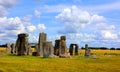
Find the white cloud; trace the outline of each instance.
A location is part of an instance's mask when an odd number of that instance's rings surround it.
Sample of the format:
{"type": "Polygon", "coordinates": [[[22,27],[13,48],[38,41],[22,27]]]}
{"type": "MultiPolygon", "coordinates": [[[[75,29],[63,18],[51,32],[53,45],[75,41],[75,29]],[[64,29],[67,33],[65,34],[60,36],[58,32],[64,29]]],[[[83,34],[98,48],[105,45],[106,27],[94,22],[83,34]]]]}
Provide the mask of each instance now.
{"type": "Polygon", "coordinates": [[[58,32],[64,34],[68,37],[67,42],[70,43],[80,43],[80,42],[84,43],[88,43],[92,45],[95,45],[91,43],[96,43],[97,45],[100,44],[105,43],[102,45],[106,44],[111,45],[108,43],[112,43],[114,41],[115,43],[119,41],[118,32],[116,32],[116,26],[113,24],[109,24],[108,19],[103,16],[101,16],[97,14],[92,14],[92,15],[87,11],[83,11],[81,8],[80,10],[77,6],[73,6],[70,8],[65,8],[61,13],[56,16],[57,21],[62,24],[63,28],[64,29],[62,29],[58,32]]]}
{"type": "Polygon", "coordinates": [[[1,37],[6,36],[6,34],[5,33],[1,33],[0,36],[1,37]]]}
{"type": "Polygon", "coordinates": [[[7,15],[8,14],[6,10],[6,8],[4,8],[4,7],[0,5],[0,17],[3,17],[7,15]]]}
{"type": "Polygon", "coordinates": [[[85,42],[90,41],[94,41],[94,38],[97,37],[93,34],[81,33],[69,33],[68,35],[67,33],[67,38],[71,41],[69,42],[74,42],[72,43],[77,42],[78,43],[82,41],[85,42]]]}
{"type": "Polygon", "coordinates": [[[117,33],[120,35],[120,32],[117,33]]]}
{"type": "Polygon", "coordinates": [[[102,16],[97,15],[93,15],[91,18],[91,23],[97,23],[106,22],[106,18],[102,16]]]}
{"type": "Polygon", "coordinates": [[[1,28],[0,26],[1,30],[2,30],[7,33],[11,32],[12,33],[16,35],[17,34],[21,32],[24,32],[25,30],[25,28],[21,21],[22,20],[18,17],[12,18],[2,17],[1,19],[0,17],[0,22],[1,28]]]}
{"type": "Polygon", "coordinates": [[[68,33],[75,33],[79,32],[79,30],[86,27],[87,25],[92,24],[102,23],[103,21],[103,23],[107,21],[105,17],[95,14],[94,15],[90,15],[90,13],[86,11],[84,11],[80,9],[76,6],[72,6],[71,8],[65,8],[61,13],[56,16],[57,21],[61,23],[61,25],[62,23],[64,28],[58,32],[61,33],[65,33],[63,34],[68,33]]]}
{"type": "Polygon", "coordinates": [[[62,31],[64,32],[60,31],[62,33],[73,33],[78,32],[80,28],[84,28],[85,26],[85,25],[89,24],[90,20],[90,18],[91,18],[89,13],[86,11],[82,11],[75,6],[70,7],[72,8],[67,8],[62,11],[61,13],[56,16],[56,19],[62,24],[64,24],[64,29],[66,29],[62,31]]]}
{"type": "Polygon", "coordinates": [[[0,0],[0,5],[1,5],[8,8],[12,7],[15,3],[16,4],[19,0],[0,0]]]}
{"type": "Polygon", "coordinates": [[[39,35],[34,34],[30,33],[29,34],[29,42],[32,43],[37,43],[39,38],[39,35]]]}
{"type": "Polygon", "coordinates": [[[7,9],[8,9],[12,7],[14,7],[12,6],[18,2],[16,1],[20,1],[18,0],[0,0],[0,17],[8,16],[6,15],[8,14],[7,9]]]}
{"type": "Polygon", "coordinates": [[[48,40],[51,41],[55,42],[55,40],[60,39],[60,36],[62,35],[54,35],[52,36],[48,36],[48,40]]]}
{"type": "Polygon", "coordinates": [[[1,40],[0,41],[8,42],[9,39],[10,42],[14,42],[15,41],[18,34],[23,33],[25,33],[32,34],[30,33],[34,31],[37,30],[35,25],[31,24],[31,22],[26,22],[21,20],[23,19],[19,17],[13,17],[9,18],[5,17],[0,17],[0,36],[1,40]]]}
{"type": "MultiPolygon", "coordinates": [[[[12,7],[18,0],[14,0],[12,1],[14,2],[10,2],[13,0],[10,0],[5,4],[5,2],[8,0],[0,0],[0,10],[1,8],[0,15],[0,39],[1,37],[0,42],[4,42],[4,43],[9,41],[10,42],[15,42],[17,35],[21,33],[27,33],[31,35],[33,33],[35,32],[33,31],[39,31],[40,29],[41,32],[45,31],[46,28],[44,24],[40,24],[37,26],[32,24],[31,20],[32,20],[33,15],[28,15],[21,17],[12,17],[8,18],[7,15],[7,9],[12,7]]],[[[38,17],[40,17],[40,13],[39,10],[35,10],[35,15],[38,17]]],[[[30,37],[34,38],[36,37],[32,36],[30,37]]]]}
{"type": "Polygon", "coordinates": [[[118,35],[119,34],[115,33],[115,29],[116,29],[115,25],[111,25],[104,23],[98,23],[100,24],[96,24],[96,28],[98,33],[101,35],[99,38],[102,37],[102,39],[109,40],[115,39],[113,40],[118,39],[118,35]]]}
{"type": "Polygon", "coordinates": [[[40,17],[41,14],[39,10],[35,10],[34,13],[34,14],[37,18],[41,18],[40,17]]]}
{"type": "Polygon", "coordinates": [[[114,30],[115,28],[115,26],[113,25],[108,25],[105,23],[98,23],[100,24],[96,24],[97,28],[100,30],[114,30]]]}
{"type": "Polygon", "coordinates": [[[39,7],[41,12],[42,11],[45,13],[56,13],[60,12],[67,7],[69,7],[63,4],[59,4],[57,5],[46,5],[39,7]]]}
{"type": "Polygon", "coordinates": [[[28,32],[32,32],[36,30],[36,27],[33,25],[29,26],[27,26],[27,28],[28,32]]]}
{"type": "Polygon", "coordinates": [[[46,26],[43,24],[38,24],[38,29],[42,32],[46,30],[46,26]]]}
{"type": "Polygon", "coordinates": [[[68,22],[75,23],[73,22],[80,23],[88,23],[90,19],[90,16],[88,12],[84,11],[82,11],[75,6],[70,7],[72,8],[67,8],[62,11],[64,12],[62,12],[55,17],[59,20],[61,21],[59,22],[66,23],[64,22],[68,22]]]}
{"type": "Polygon", "coordinates": [[[21,19],[27,22],[29,22],[31,20],[32,16],[33,15],[29,15],[25,16],[21,19]]]}
{"type": "Polygon", "coordinates": [[[101,31],[102,37],[105,39],[117,39],[118,38],[117,34],[112,33],[109,31],[101,31]]]}

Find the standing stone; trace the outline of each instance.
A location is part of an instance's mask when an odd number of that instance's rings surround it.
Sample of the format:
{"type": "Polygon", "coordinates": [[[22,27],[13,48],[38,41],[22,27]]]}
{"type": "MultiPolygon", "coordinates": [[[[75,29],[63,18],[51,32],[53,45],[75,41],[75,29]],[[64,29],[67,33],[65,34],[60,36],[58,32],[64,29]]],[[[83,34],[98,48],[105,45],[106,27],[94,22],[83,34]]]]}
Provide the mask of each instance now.
{"type": "Polygon", "coordinates": [[[79,47],[78,44],[75,44],[76,48],[75,46],[75,55],[78,55],[78,51],[79,47]]]}
{"type": "Polygon", "coordinates": [[[69,51],[70,55],[73,55],[73,44],[70,44],[69,51]]]}
{"type": "Polygon", "coordinates": [[[66,36],[61,36],[61,40],[62,40],[66,41],[66,36]]]}
{"type": "Polygon", "coordinates": [[[32,45],[28,44],[28,50],[27,55],[33,54],[32,53],[32,51],[31,46],[32,45]]]}
{"type": "Polygon", "coordinates": [[[88,48],[88,44],[85,44],[85,57],[90,57],[91,56],[90,53],[90,49],[88,48]]]}
{"type": "Polygon", "coordinates": [[[47,41],[46,40],[46,33],[40,33],[39,38],[38,46],[37,55],[39,56],[43,56],[43,42],[47,41]]]}
{"type": "Polygon", "coordinates": [[[11,53],[14,54],[16,53],[15,48],[15,44],[11,44],[11,53]]]}
{"type": "Polygon", "coordinates": [[[65,57],[66,53],[66,37],[65,36],[61,36],[60,44],[59,53],[60,58],[61,57],[65,57]]]}
{"type": "Polygon", "coordinates": [[[28,41],[28,37],[27,39],[28,35],[29,34],[23,33],[22,34],[18,34],[18,38],[16,42],[16,46],[15,46],[17,53],[17,55],[21,55],[19,56],[24,55],[28,55],[28,47],[29,49],[28,41]]]}
{"type": "Polygon", "coordinates": [[[55,40],[55,44],[54,51],[54,55],[55,55],[59,56],[59,52],[60,44],[60,40],[55,40]]]}
{"type": "Polygon", "coordinates": [[[69,52],[71,56],[72,54],[73,56],[73,49],[75,52],[74,51],[75,55],[78,55],[78,48],[79,48],[78,44],[70,44],[69,52]],[[75,51],[74,49],[75,46],[75,51]]]}
{"type": "Polygon", "coordinates": [[[11,46],[8,42],[6,45],[6,53],[10,54],[11,52],[11,46]]]}
{"type": "Polygon", "coordinates": [[[45,41],[47,42],[43,42],[43,57],[45,58],[52,57],[53,53],[53,49],[52,42],[45,41]]]}

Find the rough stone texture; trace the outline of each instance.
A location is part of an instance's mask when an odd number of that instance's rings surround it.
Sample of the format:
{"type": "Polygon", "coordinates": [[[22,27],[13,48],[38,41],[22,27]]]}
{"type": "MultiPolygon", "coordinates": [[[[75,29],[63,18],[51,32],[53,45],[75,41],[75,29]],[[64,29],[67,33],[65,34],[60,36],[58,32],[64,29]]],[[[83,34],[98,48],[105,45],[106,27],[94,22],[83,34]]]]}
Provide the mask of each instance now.
{"type": "Polygon", "coordinates": [[[38,46],[37,53],[38,56],[43,56],[43,42],[47,41],[46,40],[46,36],[47,37],[46,33],[40,33],[39,38],[38,46]]]}
{"type": "Polygon", "coordinates": [[[60,44],[60,40],[55,40],[55,44],[54,51],[54,55],[55,55],[59,56],[59,52],[60,44]]]}
{"type": "Polygon", "coordinates": [[[85,57],[90,57],[91,56],[90,51],[89,47],[88,49],[88,44],[85,44],[85,57]]]}
{"type": "Polygon", "coordinates": [[[61,36],[61,40],[62,40],[66,41],[66,36],[61,36]]]}
{"type": "Polygon", "coordinates": [[[52,42],[45,41],[47,42],[43,42],[43,58],[46,58],[54,56],[53,55],[53,49],[52,42]]]}
{"type": "Polygon", "coordinates": [[[63,56],[61,57],[66,56],[66,37],[65,36],[61,36],[60,45],[59,52],[59,56],[63,56]]]}
{"type": "Polygon", "coordinates": [[[72,54],[73,56],[74,45],[75,47],[75,55],[78,55],[78,48],[79,48],[78,44],[70,44],[69,52],[71,56],[72,54]]]}
{"type": "Polygon", "coordinates": [[[31,55],[32,53],[31,45],[29,43],[28,46],[28,50],[27,55],[31,55]]]}
{"type": "Polygon", "coordinates": [[[73,44],[70,44],[69,51],[70,55],[73,55],[73,44]]]}
{"type": "Polygon", "coordinates": [[[21,55],[19,56],[24,55],[28,55],[28,47],[29,49],[28,41],[28,37],[27,39],[28,35],[29,34],[23,33],[22,34],[18,34],[18,39],[17,39],[15,47],[17,52],[17,55],[21,55]]]}
{"type": "Polygon", "coordinates": [[[78,54],[79,50],[78,52],[79,47],[76,43],[75,51],[75,55],[79,55],[78,54]]]}
{"type": "Polygon", "coordinates": [[[6,45],[6,53],[10,54],[11,52],[11,46],[8,42],[6,45]]]}
{"type": "Polygon", "coordinates": [[[16,53],[15,48],[15,44],[11,44],[11,53],[14,54],[16,53]]]}

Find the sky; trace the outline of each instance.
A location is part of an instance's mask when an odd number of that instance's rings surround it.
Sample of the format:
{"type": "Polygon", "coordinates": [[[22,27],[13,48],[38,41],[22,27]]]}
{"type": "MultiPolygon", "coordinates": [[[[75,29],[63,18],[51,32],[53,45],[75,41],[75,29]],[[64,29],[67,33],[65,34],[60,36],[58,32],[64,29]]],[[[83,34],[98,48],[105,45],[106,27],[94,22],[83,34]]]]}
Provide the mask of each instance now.
{"type": "Polygon", "coordinates": [[[85,44],[87,44],[91,47],[110,47],[108,48],[115,47],[120,47],[120,0],[0,0],[0,44],[13,43],[15,43],[17,38],[17,35],[21,33],[28,33],[29,35],[29,42],[32,43],[38,43],[39,33],[43,32],[47,33],[47,39],[48,41],[52,41],[54,46],[54,42],[56,39],[60,39],[60,36],[65,35],[66,37],[67,48],[71,43],[75,43],[79,45],[79,47],[84,47],[85,44]]]}

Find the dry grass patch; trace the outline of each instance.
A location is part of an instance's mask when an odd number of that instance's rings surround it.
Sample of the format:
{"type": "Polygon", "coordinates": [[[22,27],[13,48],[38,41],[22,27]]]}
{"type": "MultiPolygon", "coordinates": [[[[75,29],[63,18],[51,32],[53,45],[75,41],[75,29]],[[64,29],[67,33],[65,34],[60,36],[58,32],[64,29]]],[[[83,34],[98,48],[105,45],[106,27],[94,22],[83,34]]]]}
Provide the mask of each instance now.
{"type": "MultiPolygon", "coordinates": [[[[10,54],[4,54],[5,57],[0,57],[0,72],[120,72],[120,56],[110,55],[112,56],[104,55],[104,53],[115,53],[120,54],[120,51],[116,50],[92,50],[92,53],[96,54],[99,58],[100,59],[84,58],[84,50],[81,50],[78,52],[82,53],[78,56],[72,56],[72,58],[44,58],[32,56],[17,56],[10,54]]],[[[0,51],[2,50],[4,52],[5,52],[4,50],[5,49],[0,49],[0,51]]]]}

